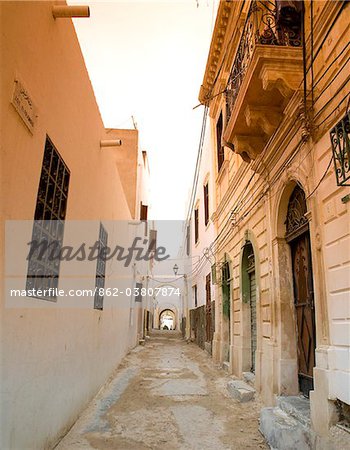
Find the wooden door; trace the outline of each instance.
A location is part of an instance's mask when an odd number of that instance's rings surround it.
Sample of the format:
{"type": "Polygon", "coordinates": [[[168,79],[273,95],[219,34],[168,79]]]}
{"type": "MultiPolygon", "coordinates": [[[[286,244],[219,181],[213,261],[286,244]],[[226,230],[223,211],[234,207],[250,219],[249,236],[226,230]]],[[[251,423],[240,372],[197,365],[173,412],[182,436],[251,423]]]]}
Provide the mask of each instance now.
{"type": "Polygon", "coordinates": [[[298,370],[299,386],[301,391],[304,396],[309,397],[309,391],[313,389],[313,368],[315,365],[315,350],[316,346],[315,321],[313,283],[311,258],[309,230],[292,241],[291,243],[293,270],[294,300],[296,311],[298,350],[298,370]]]}

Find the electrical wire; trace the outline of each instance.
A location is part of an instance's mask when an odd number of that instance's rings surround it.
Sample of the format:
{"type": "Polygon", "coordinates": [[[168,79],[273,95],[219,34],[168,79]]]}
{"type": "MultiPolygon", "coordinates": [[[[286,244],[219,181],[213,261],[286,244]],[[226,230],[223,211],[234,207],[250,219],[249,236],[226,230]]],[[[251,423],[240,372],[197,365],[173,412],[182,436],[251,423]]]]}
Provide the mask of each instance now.
{"type": "Polygon", "coordinates": [[[344,68],[348,63],[350,59],[350,57],[348,57],[348,58],[342,66],[336,73],[333,77],[327,84],[323,89],[321,92],[314,101],[317,102],[322,95],[324,94],[334,81],[341,73],[344,68]]]}
{"type": "Polygon", "coordinates": [[[348,104],[346,110],[347,112],[349,108],[350,96],[350,92],[346,94],[338,104],[319,124],[315,125],[316,128],[319,128],[323,123],[327,121],[330,116],[337,110],[344,101],[348,96],[348,104]]]}
{"type": "Polygon", "coordinates": [[[333,156],[332,156],[324,173],[316,186],[313,190],[306,198],[307,199],[308,199],[316,192],[318,188],[325,178],[331,166],[331,164],[333,160],[333,156]]]}

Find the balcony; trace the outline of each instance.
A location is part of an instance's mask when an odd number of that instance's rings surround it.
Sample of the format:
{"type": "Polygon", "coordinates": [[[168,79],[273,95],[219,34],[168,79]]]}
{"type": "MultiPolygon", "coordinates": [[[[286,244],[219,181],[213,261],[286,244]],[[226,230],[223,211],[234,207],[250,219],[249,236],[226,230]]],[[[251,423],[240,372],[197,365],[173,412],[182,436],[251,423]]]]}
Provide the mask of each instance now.
{"type": "Polygon", "coordinates": [[[246,161],[254,159],[261,153],[267,142],[279,125],[283,118],[283,111],[296,90],[300,88],[303,76],[303,66],[301,28],[301,2],[277,0],[275,1],[252,1],[243,30],[226,88],[226,126],[223,138],[225,144],[229,146],[246,161]]]}

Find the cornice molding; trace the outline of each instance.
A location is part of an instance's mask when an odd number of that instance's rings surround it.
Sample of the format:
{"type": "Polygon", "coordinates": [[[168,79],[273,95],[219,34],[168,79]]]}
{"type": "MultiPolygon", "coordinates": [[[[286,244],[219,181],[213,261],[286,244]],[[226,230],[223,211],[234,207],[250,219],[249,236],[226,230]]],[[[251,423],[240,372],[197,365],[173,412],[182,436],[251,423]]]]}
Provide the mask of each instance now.
{"type": "Polygon", "coordinates": [[[232,20],[234,19],[238,20],[237,14],[234,14],[243,0],[235,1],[221,0],[219,5],[213,33],[205,71],[199,94],[199,101],[203,104],[207,102],[212,90],[220,69],[227,59],[226,50],[231,39],[229,35],[229,30],[234,29],[232,26],[232,20]]]}

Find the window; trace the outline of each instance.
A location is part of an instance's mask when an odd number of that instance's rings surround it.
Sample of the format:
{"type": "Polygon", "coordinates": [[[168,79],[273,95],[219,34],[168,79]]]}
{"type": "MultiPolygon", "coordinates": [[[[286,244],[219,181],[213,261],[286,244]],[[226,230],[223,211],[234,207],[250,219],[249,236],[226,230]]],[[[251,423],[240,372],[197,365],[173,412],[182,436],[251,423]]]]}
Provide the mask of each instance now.
{"type": "Polygon", "coordinates": [[[335,173],[338,186],[350,186],[350,170],[349,159],[350,137],[350,110],[335,126],[330,132],[330,136],[332,147],[333,156],[333,160],[335,168],[335,173]]]}
{"type": "Polygon", "coordinates": [[[209,190],[208,181],[204,186],[204,215],[205,225],[207,226],[209,222],[209,190]]]}
{"type": "Polygon", "coordinates": [[[226,260],[223,265],[222,268],[222,295],[223,313],[226,317],[230,318],[230,271],[229,264],[226,260]]]}
{"type": "Polygon", "coordinates": [[[145,229],[145,236],[147,236],[148,228],[147,224],[148,214],[148,207],[147,205],[143,205],[141,201],[140,206],[140,220],[143,221],[144,221],[145,229]]]}
{"type": "Polygon", "coordinates": [[[210,307],[211,301],[211,275],[210,273],[206,275],[206,302],[207,308],[210,307]]]}
{"type": "Polygon", "coordinates": [[[223,121],[222,114],[221,112],[216,126],[217,148],[217,155],[218,167],[218,171],[220,171],[224,161],[224,147],[221,142],[222,142],[223,125],[223,121]]]}
{"type": "Polygon", "coordinates": [[[43,160],[36,203],[32,236],[32,240],[28,265],[28,269],[26,285],[26,290],[42,291],[42,295],[35,295],[36,297],[48,300],[56,300],[56,290],[58,283],[60,264],[59,253],[61,249],[63,240],[64,224],[66,213],[70,173],[68,168],[48,136],[46,138],[43,160]]]}
{"type": "Polygon", "coordinates": [[[138,282],[136,282],[135,291],[135,302],[142,302],[142,292],[143,284],[138,282]]]}
{"type": "Polygon", "coordinates": [[[148,216],[148,207],[147,205],[143,205],[141,201],[140,210],[140,220],[145,221],[147,220],[148,216]]]}
{"type": "Polygon", "coordinates": [[[193,288],[194,304],[195,308],[197,308],[198,302],[197,287],[197,285],[194,285],[193,288]]]}
{"type": "Polygon", "coordinates": [[[190,254],[190,243],[191,245],[190,238],[190,227],[191,226],[187,225],[186,234],[186,253],[188,257],[190,254]]]}
{"type": "Polygon", "coordinates": [[[157,230],[153,229],[150,230],[149,241],[149,251],[154,254],[156,252],[157,244],[157,230]]]}
{"type": "Polygon", "coordinates": [[[106,255],[104,250],[107,246],[108,234],[102,224],[100,224],[99,235],[99,251],[97,260],[96,271],[96,279],[95,286],[96,290],[94,300],[94,309],[98,309],[103,310],[103,303],[104,297],[103,292],[105,285],[106,260],[106,255]]]}
{"type": "Polygon", "coordinates": [[[195,243],[197,243],[199,238],[199,211],[197,207],[194,212],[194,217],[195,235],[195,243]]]}

